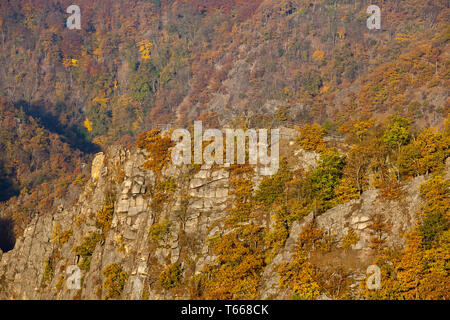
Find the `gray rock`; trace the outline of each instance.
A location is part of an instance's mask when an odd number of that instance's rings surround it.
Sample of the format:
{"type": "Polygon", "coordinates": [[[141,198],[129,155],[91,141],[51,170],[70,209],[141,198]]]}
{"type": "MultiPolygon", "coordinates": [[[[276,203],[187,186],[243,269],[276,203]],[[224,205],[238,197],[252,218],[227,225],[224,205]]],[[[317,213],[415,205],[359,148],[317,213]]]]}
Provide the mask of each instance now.
{"type": "MultiPolygon", "coordinates": [[[[111,228],[102,242],[98,242],[92,255],[89,271],[83,271],[82,299],[97,299],[104,279],[102,272],[110,263],[119,263],[130,276],[122,294],[121,299],[141,299],[145,281],[155,281],[153,272],[164,267],[169,263],[182,262],[188,257],[192,260],[193,273],[199,274],[203,268],[217,259],[209,248],[207,239],[216,235],[224,235],[231,231],[224,226],[229,214],[227,209],[233,199],[229,192],[229,173],[225,165],[221,169],[204,167],[198,172],[184,180],[189,170],[187,166],[174,167],[170,165],[162,174],[174,177],[177,182],[177,190],[164,205],[161,212],[152,210],[152,194],[145,194],[146,186],[150,191],[155,187],[156,174],[141,167],[145,159],[143,150],[128,151],[119,147],[112,147],[103,156],[99,155],[93,166],[93,181],[87,184],[74,205],[69,202],[58,202],[56,208],[62,205],[62,210],[33,218],[21,237],[17,239],[14,250],[4,253],[0,252],[0,299],[73,299],[78,292],[66,288],[56,289],[59,279],[67,279],[65,271],[68,266],[76,263],[82,258],[76,257],[72,249],[82,243],[84,237],[93,232],[102,232],[97,228],[95,213],[104,206],[106,191],[115,193],[117,197],[111,228]],[[156,244],[149,240],[149,226],[166,219],[171,222],[171,230],[166,240],[156,244]],[[54,227],[58,223],[63,231],[71,229],[73,233],[68,242],[61,246],[52,241],[54,227]],[[54,263],[54,276],[52,281],[44,286],[42,282],[46,260],[55,253],[59,253],[54,263]],[[118,167],[125,172],[125,181],[118,185],[114,178],[118,167]],[[186,207],[182,206],[181,199],[189,195],[192,197],[186,207]],[[186,237],[177,238],[184,232],[186,237]],[[8,281],[2,282],[2,276],[8,281]]],[[[373,235],[369,227],[377,214],[383,214],[391,226],[391,231],[386,234],[386,242],[393,246],[404,245],[403,233],[414,226],[417,212],[421,204],[418,189],[424,178],[420,176],[405,185],[406,197],[403,202],[387,202],[380,199],[376,190],[365,191],[360,198],[335,207],[316,217],[317,225],[332,234],[335,241],[340,242],[351,226],[359,236],[359,240],[353,247],[355,254],[365,255],[369,250],[370,240],[373,235]]],[[[263,272],[259,290],[261,299],[275,298],[279,299],[290,298],[290,294],[280,289],[277,269],[280,263],[291,260],[300,233],[314,218],[312,213],[299,221],[295,221],[290,228],[288,239],[263,272]]],[[[318,154],[299,150],[296,154],[298,166],[312,168],[317,164],[318,154]]],[[[189,298],[188,293],[172,294],[156,290],[153,285],[149,292],[150,298],[189,298]]],[[[281,133],[287,139],[294,139],[295,132],[285,130],[281,133]]],[[[256,173],[253,179],[256,186],[263,178],[256,173]]]]}

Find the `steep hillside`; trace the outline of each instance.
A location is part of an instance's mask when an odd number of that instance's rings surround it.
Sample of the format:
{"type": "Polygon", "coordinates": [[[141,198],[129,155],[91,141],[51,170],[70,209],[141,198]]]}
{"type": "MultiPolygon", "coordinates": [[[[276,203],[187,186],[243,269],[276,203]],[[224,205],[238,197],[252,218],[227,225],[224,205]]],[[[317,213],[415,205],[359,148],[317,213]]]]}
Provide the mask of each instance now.
{"type": "MultiPolygon", "coordinates": [[[[80,0],[81,30],[70,30],[66,27],[68,0],[0,0],[0,251],[0,298],[147,299],[191,298],[196,299],[253,299],[258,298],[329,299],[448,299],[450,294],[449,255],[449,196],[450,116],[449,89],[450,1],[437,0],[223,0],[80,0]],[[263,176],[255,165],[175,165],[170,161],[174,143],[169,137],[176,128],[184,128],[193,135],[193,121],[202,121],[203,128],[281,129],[279,169],[273,176],[263,176]],[[383,288],[373,291],[364,286],[367,267],[375,264],[381,268],[383,288]],[[69,291],[67,267],[81,268],[82,289],[69,291]],[[380,6],[381,29],[368,29],[368,5],[380,6]]],[[[243,147],[248,161],[251,151],[243,147]]]]}
{"type": "MultiPolygon", "coordinates": [[[[146,295],[149,299],[174,298],[192,298],[188,289],[195,276],[200,274],[208,264],[213,263],[217,257],[210,248],[208,238],[224,236],[234,230],[226,228],[227,210],[233,202],[228,168],[202,168],[197,172],[184,168],[168,167],[162,179],[175,179],[176,186],[158,213],[155,207],[155,175],[141,168],[144,158],[143,154],[116,148],[111,150],[106,157],[102,154],[97,155],[92,176],[75,207],[61,208],[57,214],[35,218],[18,241],[14,250],[4,254],[1,262],[3,285],[2,290],[3,298],[28,299],[74,298],[91,299],[104,298],[107,291],[103,286],[103,270],[112,263],[120,264],[129,277],[121,297],[125,299],[140,299],[146,295]],[[83,289],[79,292],[75,290],[70,291],[62,284],[67,277],[65,268],[79,260],[89,259],[89,265],[83,269],[83,289]],[[164,290],[159,282],[159,275],[170,263],[179,263],[183,271],[183,284],[175,290],[164,290]],[[108,230],[99,225],[98,212],[111,209],[108,230]],[[167,234],[161,231],[154,243],[148,228],[167,223],[168,227],[167,234]],[[90,253],[77,256],[73,249],[81,244],[92,249],[90,253]],[[86,235],[99,233],[98,239],[88,238],[95,243],[88,245],[86,235]],[[112,206],[109,198],[117,199],[112,206]],[[122,182],[118,176],[121,171],[123,176],[122,182]],[[49,262],[52,269],[46,269],[49,262]]],[[[339,244],[350,227],[355,229],[360,239],[343,257],[337,252],[328,254],[343,263],[350,264],[347,257],[352,257],[354,266],[348,266],[347,272],[360,275],[372,261],[369,246],[372,233],[368,227],[376,215],[387,215],[394,225],[392,230],[386,234],[386,240],[392,246],[402,244],[401,232],[409,230],[414,224],[414,212],[419,208],[418,184],[422,177],[405,187],[409,193],[404,203],[379,201],[376,190],[364,193],[361,198],[326,212],[317,219],[318,226],[323,227],[334,237],[333,241],[339,244]]],[[[284,298],[278,287],[276,269],[280,262],[290,260],[295,242],[301,230],[313,218],[311,213],[301,223],[295,222],[291,228],[290,236],[282,250],[264,269],[261,265],[260,273],[265,270],[260,291],[254,296],[284,298]]],[[[266,218],[254,224],[268,228],[270,219],[266,218]]]]}
{"type": "MultiPolygon", "coordinates": [[[[91,176],[75,204],[66,204],[62,199],[57,213],[35,217],[17,242],[13,250],[3,254],[0,261],[1,297],[5,299],[194,299],[202,298],[217,299],[291,298],[324,299],[370,298],[372,293],[364,288],[366,267],[377,262],[389,252],[390,265],[405,253],[406,235],[427,219],[426,210],[428,188],[441,197],[445,218],[448,213],[448,178],[443,185],[441,177],[420,176],[402,184],[400,196],[392,198],[392,192],[386,196],[383,190],[369,189],[358,196],[339,200],[339,191],[328,202],[320,203],[317,194],[310,206],[302,192],[291,188],[306,178],[297,172],[306,170],[307,175],[313,179],[324,170],[324,155],[300,149],[296,142],[297,132],[283,128],[282,153],[289,156],[290,167],[285,163],[276,175],[268,178],[260,176],[257,169],[247,165],[217,166],[174,166],[165,160],[161,171],[146,169],[156,157],[151,148],[129,150],[119,147],[111,147],[107,153],[97,153],[91,167],[91,176]],[[67,283],[70,276],[67,271],[70,265],[78,265],[82,277],[80,290],[68,290],[67,283]],[[310,270],[307,279],[302,270],[310,270]]],[[[421,297],[448,298],[448,274],[439,283],[433,282],[443,269],[436,267],[423,270],[425,276],[432,274],[431,279],[419,285],[421,297]]],[[[389,274],[383,268],[383,290],[389,290],[392,299],[409,293],[402,288],[404,279],[395,279],[401,286],[393,285],[389,274]]],[[[444,256],[434,255],[434,262],[439,263],[446,260],[445,244],[429,243],[434,250],[444,250],[444,256]]],[[[433,235],[445,241],[439,231],[433,235]]],[[[433,212],[439,209],[439,202],[435,202],[433,212]]],[[[430,258],[433,251],[425,251],[430,258]]]]}
{"type": "MultiPolygon", "coordinates": [[[[369,30],[366,26],[368,1],[335,1],[278,0],[274,1],[187,1],[181,0],[163,1],[82,1],[78,3],[82,11],[82,30],[68,30],[65,24],[69,2],[32,0],[0,1],[0,93],[7,103],[33,117],[46,129],[61,136],[73,148],[90,154],[113,144],[129,145],[143,131],[166,124],[185,126],[198,118],[211,127],[245,123],[249,127],[263,127],[317,122],[333,133],[342,125],[353,120],[384,119],[393,114],[401,115],[419,127],[434,126],[440,128],[448,113],[449,17],[450,10],[446,1],[372,1],[381,8],[382,30],[369,30]]],[[[15,164],[3,159],[2,190],[1,200],[6,200],[25,187],[29,189],[44,179],[33,178],[33,183],[16,182],[22,179],[18,167],[29,167],[28,160],[18,156],[15,164]]],[[[65,151],[52,150],[51,156],[65,158],[65,151]]],[[[40,164],[46,161],[46,155],[34,154],[40,164]]],[[[64,174],[57,170],[53,174],[62,179],[64,174]]],[[[9,137],[4,137],[0,143],[6,144],[9,137]]]]}
{"type": "Polygon", "coordinates": [[[24,228],[33,216],[39,213],[45,213],[51,210],[55,198],[59,198],[66,193],[68,186],[77,179],[80,181],[84,178],[83,173],[89,173],[82,169],[88,164],[84,163],[87,154],[78,148],[83,148],[83,144],[76,144],[76,140],[66,136],[61,132],[52,131],[39,120],[26,113],[23,109],[8,102],[4,99],[0,99],[0,201],[6,201],[0,203],[0,210],[3,218],[13,218],[15,225],[16,233],[21,234],[24,228]]]}
{"type": "Polygon", "coordinates": [[[228,122],[238,116],[245,116],[252,126],[272,124],[275,110],[289,114],[289,120],[299,123],[333,121],[339,125],[357,114],[361,117],[376,116],[382,118],[391,113],[407,116],[420,125],[440,125],[448,113],[449,13],[448,1],[371,1],[381,8],[382,30],[368,30],[366,25],[368,1],[335,1],[278,0],[274,1],[185,1],[181,0],[165,1],[78,1],[82,12],[82,30],[68,30],[63,23],[68,1],[25,0],[21,1],[2,1],[0,24],[2,34],[0,83],[3,95],[14,102],[22,100],[52,115],[59,123],[85,135],[89,139],[104,145],[125,136],[134,135],[157,124],[173,123],[184,124],[199,117],[213,125],[228,122]]]}

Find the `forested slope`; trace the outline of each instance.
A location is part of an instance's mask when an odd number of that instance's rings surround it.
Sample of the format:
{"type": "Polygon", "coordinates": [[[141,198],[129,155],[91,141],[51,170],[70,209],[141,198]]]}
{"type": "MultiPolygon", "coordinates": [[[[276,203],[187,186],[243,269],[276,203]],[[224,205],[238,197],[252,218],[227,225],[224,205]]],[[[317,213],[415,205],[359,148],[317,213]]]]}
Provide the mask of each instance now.
{"type": "MultiPolygon", "coordinates": [[[[62,266],[72,259],[72,249],[85,243],[105,252],[112,264],[128,258],[113,254],[102,243],[109,235],[96,221],[95,212],[115,216],[119,213],[116,197],[103,204],[103,193],[119,196],[125,173],[120,171],[124,156],[109,155],[115,162],[104,167],[113,171],[98,189],[102,196],[92,200],[97,185],[89,170],[95,153],[121,147],[128,156],[139,154],[144,149],[162,151],[150,157],[160,161],[151,168],[135,164],[141,177],[154,177],[170,160],[170,149],[157,127],[184,127],[191,130],[193,120],[202,120],[205,128],[273,128],[281,126],[298,134],[282,152],[281,169],[273,178],[254,178],[251,165],[227,169],[231,191],[226,208],[214,207],[224,215],[220,227],[231,234],[207,246],[207,235],[184,248],[189,253],[173,258],[160,252],[158,265],[148,256],[147,267],[156,270],[146,282],[172,275],[183,283],[178,287],[164,288],[163,280],[150,297],[184,297],[199,298],[260,298],[260,288],[267,284],[265,269],[280,277],[275,297],[316,298],[322,294],[338,298],[448,298],[448,243],[449,69],[450,9],[448,0],[393,0],[239,0],[219,1],[197,0],[78,0],[81,11],[81,31],[66,28],[68,0],[0,0],[0,213],[1,242],[3,251],[9,251],[31,220],[44,238],[21,244],[21,248],[53,238],[54,216],[61,218],[68,229],[80,228],[63,235],[63,256],[57,247],[43,249],[48,272],[55,274],[57,259],[62,266]],[[334,209],[359,203],[375,192],[382,203],[396,202],[417,224],[405,224],[401,234],[410,240],[393,249],[389,212],[371,212],[364,250],[382,267],[386,286],[375,293],[346,290],[355,282],[342,273],[342,284],[321,283],[320,278],[327,274],[323,264],[304,259],[317,249],[316,237],[325,251],[345,249],[360,250],[350,228],[329,243],[320,223],[300,234],[298,227],[308,216],[333,215],[334,209]],[[369,30],[366,25],[368,5],[374,4],[381,8],[381,30],[369,30]],[[184,268],[198,252],[197,242],[215,253],[203,257],[194,277],[184,268]],[[270,261],[289,248],[292,254],[276,272],[270,261]],[[410,194],[409,186],[415,186],[415,208],[404,205],[410,194]],[[88,222],[70,220],[81,210],[88,210],[88,222]],[[94,237],[83,241],[81,234],[92,231],[100,232],[102,241],[94,237]],[[222,291],[214,291],[216,284],[232,278],[222,291]],[[296,250],[285,245],[286,240],[301,244],[296,250]],[[237,255],[230,258],[229,246],[237,249],[237,255]],[[243,263],[246,254],[255,259],[243,263]],[[84,201],[84,206],[76,207],[76,201],[84,201]]],[[[197,199],[173,198],[187,188],[182,180],[174,184],[169,173],[160,181],[152,181],[144,194],[150,208],[145,213],[157,230],[164,231],[166,220],[178,220],[171,206],[172,199],[195,209],[197,199]]],[[[38,271],[33,277],[51,286],[39,293],[44,297],[73,297],[51,291],[55,284],[38,271]]],[[[185,234],[184,224],[178,225],[169,244],[175,245],[175,233],[185,234]]],[[[75,297],[94,297],[93,282],[87,290],[75,297]]],[[[123,260],[126,273],[137,266],[134,261],[123,260]]],[[[362,218],[356,204],[348,212],[362,218]]],[[[122,297],[142,298],[139,290],[122,297]]],[[[198,168],[192,165],[186,175],[192,178],[198,168]]],[[[101,270],[89,275],[101,282],[101,270]]],[[[141,220],[139,232],[149,232],[141,220]]],[[[24,270],[6,271],[8,277],[24,270]]],[[[154,249],[155,242],[141,247],[154,249]]],[[[340,217],[340,225],[350,222],[340,217]]]]}

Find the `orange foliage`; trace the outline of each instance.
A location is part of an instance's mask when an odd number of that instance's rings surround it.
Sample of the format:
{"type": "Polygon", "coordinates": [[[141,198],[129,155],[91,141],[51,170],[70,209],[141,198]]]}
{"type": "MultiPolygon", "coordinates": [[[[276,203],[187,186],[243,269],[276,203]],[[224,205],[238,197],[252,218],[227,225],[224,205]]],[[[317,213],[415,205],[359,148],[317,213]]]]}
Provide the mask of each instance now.
{"type": "Polygon", "coordinates": [[[162,170],[166,165],[171,158],[170,148],[174,145],[170,137],[162,136],[159,129],[154,129],[143,133],[139,135],[135,145],[139,148],[145,149],[149,154],[149,158],[143,165],[146,169],[153,170],[158,174],[160,174],[162,170]]]}
{"type": "Polygon", "coordinates": [[[302,127],[297,129],[300,133],[298,140],[301,147],[306,150],[312,150],[318,152],[323,152],[326,146],[326,141],[322,137],[325,133],[325,131],[320,125],[316,124],[307,124],[302,127]]]}

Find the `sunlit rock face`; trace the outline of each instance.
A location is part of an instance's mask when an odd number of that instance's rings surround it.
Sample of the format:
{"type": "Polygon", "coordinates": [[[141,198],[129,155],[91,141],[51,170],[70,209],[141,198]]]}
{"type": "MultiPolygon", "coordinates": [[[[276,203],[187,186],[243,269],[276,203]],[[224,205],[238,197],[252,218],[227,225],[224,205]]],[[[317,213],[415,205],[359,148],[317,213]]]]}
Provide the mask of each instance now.
{"type": "MultiPolygon", "coordinates": [[[[169,164],[158,177],[153,171],[144,169],[142,165],[146,159],[146,153],[140,149],[132,151],[118,147],[111,147],[105,154],[98,153],[92,162],[91,177],[86,184],[75,205],[67,207],[61,206],[56,213],[39,216],[33,219],[15,245],[13,250],[0,254],[0,298],[5,299],[105,299],[103,270],[110,264],[119,264],[129,275],[121,294],[120,299],[189,299],[188,287],[175,291],[156,289],[154,285],[164,267],[172,263],[181,263],[186,281],[199,274],[209,264],[215,263],[217,257],[210,250],[208,239],[227,232],[225,221],[228,215],[228,208],[233,205],[229,166],[174,166],[169,164]],[[83,265],[83,255],[77,255],[74,248],[82,244],[86,237],[95,233],[104,235],[96,243],[89,257],[90,263],[82,272],[83,281],[80,290],[68,289],[67,282],[70,276],[65,272],[70,265],[83,265]],[[96,214],[108,205],[112,208],[110,228],[105,232],[98,223],[96,214]],[[155,199],[158,195],[158,184],[162,181],[173,181],[173,190],[159,205],[155,205],[155,199]],[[164,223],[171,225],[166,234],[156,241],[151,241],[150,227],[164,223]],[[47,267],[50,258],[52,267],[47,267]]],[[[386,242],[393,246],[404,244],[402,233],[414,225],[414,213],[420,205],[418,187],[423,178],[417,178],[408,184],[405,202],[382,202],[374,190],[367,191],[359,198],[329,210],[316,218],[316,223],[339,241],[350,227],[359,235],[359,241],[351,248],[361,269],[355,268],[355,283],[367,266],[370,240],[372,232],[368,225],[380,212],[386,212],[393,229],[386,236],[386,242]]],[[[259,290],[261,298],[290,298],[288,294],[279,289],[277,269],[280,263],[290,260],[300,231],[314,218],[312,213],[291,225],[289,237],[284,246],[266,267],[262,276],[259,290]]],[[[290,153],[297,167],[308,168],[315,167],[318,156],[312,152],[307,152],[297,148],[290,153]]],[[[262,178],[255,169],[254,180],[255,189],[262,178]]],[[[286,145],[295,138],[287,137],[286,145]]]]}

